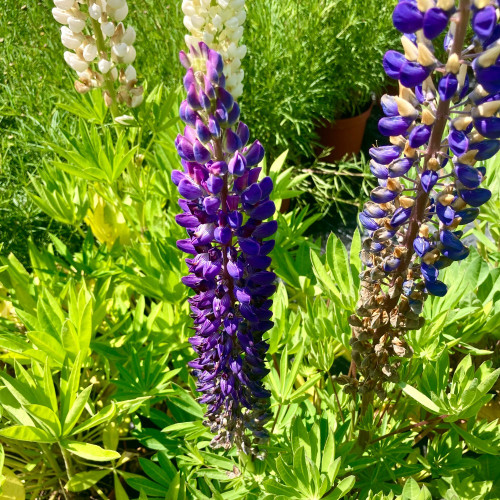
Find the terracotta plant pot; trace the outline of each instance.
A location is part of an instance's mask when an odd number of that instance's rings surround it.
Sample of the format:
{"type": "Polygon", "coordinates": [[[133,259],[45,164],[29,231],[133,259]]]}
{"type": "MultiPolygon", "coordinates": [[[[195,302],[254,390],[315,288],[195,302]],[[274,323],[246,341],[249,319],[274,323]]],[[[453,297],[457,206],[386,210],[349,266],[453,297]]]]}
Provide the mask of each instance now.
{"type": "Polygon", "coordinates": [[[362,141],[366,126],[367,121],[372,111],[373,102],[368,109],[361,114],[354,117],[343,119],[339,119],[334,122],[324,122],[317,130],[319,137],[319,142],[323,148],[334,148],[328,156],[321,158],[321,161],[330,162],[338,161],[347,155],[349,156],[356,155],[360,152],[362,141]]]}

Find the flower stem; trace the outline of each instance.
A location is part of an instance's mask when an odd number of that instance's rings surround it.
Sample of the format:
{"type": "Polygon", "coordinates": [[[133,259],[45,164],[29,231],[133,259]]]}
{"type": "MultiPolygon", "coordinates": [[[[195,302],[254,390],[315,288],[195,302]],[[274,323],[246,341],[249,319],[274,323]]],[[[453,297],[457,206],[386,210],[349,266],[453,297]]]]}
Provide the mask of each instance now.
{"type": "MultiPolygon", "coordinates": [[[[113,80],[111,76],[111,71],[108,71],[104,76],[103,74],[104,80],[103,88],[108,92],[111,99],[111,103],[110,110],[113,119],[120,115],[119,114],[118,106],[116,96],[116,91],[113,80]]],[[[99,56],[100,57],[103,52],[106,53],[106,47],[104,38],[101,30],[100,23],[95,19],[91,18],[91,21],[99,56]]]]}
{"type": "Polygon", "coordinates": [[[409,425],[391,432],[372,440],[369,444],[373,444],[374,443],[382,440],[388,437],[395,435],[412,430],[416,428],[431,424],[433,426],[434,426],[441,421],[448,417],[450,415],[442,415],[429,420],[424,420],[414,424],[409,425]]]}
{"type": "MultiPolygon", "coordinates": [[[[429,200],[429,195],[423,188],[418,178],[416,185],[417,194],[415,204],[410,219],[408,229],[404,243],[407,249],[406,257],[401,260],[400,269],[404,272],[408,267],[414,252],[413,243],[416,237],[429,200]]],[[[446,126],[450,108],[450,100],[440,100],[436,114],[436,120],[432,128],[429,144],[424,160],[422,172],[427,171],[428,161],[438,153],[441,147],[442,136],[446,126]]],[[[454,53],[460,56],[464,42],[467,28],[470,11],[470,0],[460,0],[459,11],[459,18],[450,55],[454,53]]]]}
{"type": "Polygon", "coordinates": [[[71,461],[71,459],[66,449],[60,444],[59,444],[63,458],[65,465],[67,476],[70,481],[73,475],[73,471],[71,461]]]}

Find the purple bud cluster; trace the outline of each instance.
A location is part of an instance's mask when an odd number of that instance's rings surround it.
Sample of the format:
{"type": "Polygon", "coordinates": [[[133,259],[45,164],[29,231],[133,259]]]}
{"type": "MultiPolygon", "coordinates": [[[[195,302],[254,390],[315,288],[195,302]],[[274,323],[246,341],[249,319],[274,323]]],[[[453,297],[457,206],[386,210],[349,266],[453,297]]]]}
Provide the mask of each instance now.
{"type": "Polygon", "coordinates": [[[379,131],[390,139],[390,145],[372,147],[370,169],[379,182],[359,218],[368,233],[361,255],[366,270],[362,273],[360,301],[351,322],[353,329],[353,359],[364,375],[363,390],[384,392],[380,380],[397,380],[396,365],[390,358],[411,355],[411,350],[402,337],[405,330],[421,328],[423,321],[420,315],[427,294],[442,296],[448,291],[446,285],[438,279],[440,269],[467,257],[469,250],[462,242],[460,226],[471,222],[479,215],[479,207],[491,198],[490,190],[480,187],[487,170],[479,163],[494,156],[500,148],[500,41],[499,6],[497,0],[460,0],[457,6],[454,0],[402,0],[396,5],[393,15],[394,26],[402,33],[403,53],[391,50],[384,55],[383,66],[386,73],[399,82],[399,96],[383,96],[381,104],[385,116],[379,120],[379,131]],[[439,61],[434,43],[442,33],[446,62],[439,61]],[[466,41],[469,25],[472,38],[466,41]]]}
{"type": "Polygon", "coordinates": [[[272,327],[271,298],[275,291],[275,274],[267,270],[271,263],[270,253],[275,241],[269,238],[277,231],[277,221],[267,221],[275,212],[275,203],[269,199],[274,185],[268,176],[258,180],[262,170],[258,165],[264,157],[263,146],[257,141],[249,145],[249,128],[239,120],[240,109],[226,88],[221,55],[202,42],[196,47],[191,47],[188,55],[182,51],[179,58],[186,69],[184,81],[187,97],[180,106],[180,116],[186,125],[183,134],[177,137],[175,143],[184,171],[173,170],[172,179],[183,198],[178,202],[183,212],[176,216],[176,222],[187,230],[188,238],[177,242],[179,248],[192,256],[186,259],[190,274],[182,279],[183,283],[194,290],[195,295],[189,299],[196,335],[189,340],[198,356],[190,365],[197,380],[197,390],[203,394],[199,401],[208,405],[205,424],[216,434],[211,446],[229,448],[234,444],[246,453],[257,453],[257,444],[269,436],[264,426],[270,417],[269,406],[270,393],[263,386],[262,379],[269,372],[264,363],[268,346],[262,335],[272,327]]]}

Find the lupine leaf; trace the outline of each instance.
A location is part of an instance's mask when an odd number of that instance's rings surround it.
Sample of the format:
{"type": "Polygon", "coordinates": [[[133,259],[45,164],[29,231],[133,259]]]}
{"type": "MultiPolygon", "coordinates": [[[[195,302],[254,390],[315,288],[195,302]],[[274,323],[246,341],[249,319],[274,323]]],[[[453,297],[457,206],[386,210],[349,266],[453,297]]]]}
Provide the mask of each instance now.
{"type": "Polygon", "coordinates": [[[151,461],[143,458],[139,458],[140,465],[146,474],[152,479],[153,479],[162,485],[168,488],[171,481],[171,479],[166,472],[163,471],[162,468],[155,464],[151,461]]]}
{"type": "Polygon", "coordinates": [[[282,398],[285,400],[289,395],[291,391],[296,380],[297,374],[299,370],[302,360],[304,352],[304,345],[302,345],[298,353],[296,354],[290,370],[287,369],[288,355],[288,351],[285,347],[285,352],[282,354],[281,363],[282,364],[280,374],[282,382],[282,398]]]}
{"type": "Polygon", "coordinates": [[[300,447],[294,452],[293,463],[293,470],[296,475],[300,484],[298,488],[307,493],[309,492],[309,476],[307,467],[306,463],[306,459],[304,447],[300,447]]]}
{"type": "Polygon", "coordinates": [[[355,483],[355,476],[349,476],[344,478],[330,494],[322,498],[325,500],[337,500],[344,497],[353,487],[355,483]]]}
{"type": "Polygon", "coordinates": [[[63,447],[71,453],[88,460],[99,461],[108,461],[120,458],[120,454],[115,451],[105,449],[93,444],[79,442],[77,441],[62,441],[61,443],[63,447]]]}
{"type": "Polygon", "coordinates": [[[66,484],[66,489],[71,492],[79,492],[84,491],[90,488],[96,484],[107,475],[112,471],[108,469],[102,470],[93,470],[85,471],[74,474],[71,478],[66,484]]]}
{"type": "Polygon", "coordinates": [[[282,456],[279,456],[276,461],[276,467],[279,475],[285,484],[294,488],[297,488],[298,484],[298,480],[289,465],[284,463],[282,456]]]}
{"type": "Polygon", "coordinates": [[[48,432],[57,437],[61,435],[61,426],[57,415],[49,408],[41,405],[35,404],[26,405],[26,409],[33,418],[48,432]]]}
{"type": "Polygon", "coordinates": [[[68,435],[71,431],[78,421],[89,398],[93,386],[91,384],[79,393],[70,409],[65,418],[63,426],[63,431],[64,435],[68,435]]]}
{"type": "MultiPolygon", "coordinates": [[[[333,467],[333,463],[335,460],[335,443],[334,436],[333,432],[329,432],[325,445],[322,451],[321,472],[329,474],[328,473],[333,467]]],[[[332,481],[336,478],[335,477],[329,479],[332,481]]]]}
{"type": "Polygon", "coordinates": [[[28,426],[34,426],[35,424],[32,418],[28,414],[24,408],[21,404],[18,398],[6,387],[0,389],[0,402],[3,411],[7,412],[12,419],[17,423],[21,425],[28,426]]]}
{"type": "Polygon", "coordinates": [[[49,400],[53,411],[57,413],[58,409],[57,397],[55,391],[55,389],[49,362],[48,357],[44,369],[44,389],[47,396],[49,400]]]}
{"type": "Polygon", "coordinates": [[[352,297],[354,292],[353,287],[353,283],[351,275],[348,255],[344,246],[338,237],[333,233],[331,233],[327,241],[326,254],[327,260],[330,270],[333,274],[342,294],[346,297],[352,297]]]}
{"type": "Polygon", "coordinates": [[[440,408],[432,401],[426,396],[415,388],[409,385],[404,382],[400,382],[398,384],[403,391],[404,392],[418,402],[425,408],[430,411],[434,413],[440,413],[440,408]]]}
{"type": "Polygon", "coordinates": [[[323,374],[321,373],[317,373],[317,374],[311,377],[302,385],[295,391],[292,393],[289,399],[292,402],[298,398],[311,387],[314,385],[322,378],[323,374]]]}
{"type": "Polygon", "coordinates": [[[64,360],[64,350],[60,342],[48,333],[41,331],[32,331],[27,333],[28,338],[41,350],[45,353],[52,359],[53,359],[59,363],[62,364],[64,360]]]}
{"type": "Polygon", "coordinates": [[[77,396],[78,390],[80,383],[81,369],[83,357],[84,354],[80,352],[77,356],[72,366],[68,357],[65,359],[61,375],[61,420],[65,421],[66,417],[70,410],[77,396]]]}
{"type": "Polygon", "coordinates": [[[160,496],[164,499],[167,492],[168,492],[168,488],[166,488],[148,479],[144,478],[131,478],[126,480],[128,485],[137,490],[143,492],[148,495],[153,495],[160,496]]]}
{"type": "Polygon", "coordinates": [[[121,483],[119,476],[115,472],[114,477],[114,491],[116,500],[129,500],[129,497],[122,484],[121,483]]]}
{"type": "Polygon", "coordinates": [[[454,423],[451,423],[452,428],[464,439],[468,446],[483,453],[491,455],[500,455],[500,449],[497,447],[490,444],[489,442],[479,438],[468,432],[462,429],[454,423]]]}
{"type": "Polygon", "coordinates": [[[417,482],[412,478],[410,477],[406,482],[403,488],[402,496],[402,500],[413,500],[417,498],[418,497],[420,493],[420,489],[417,482]]]}
{"type": "Polygon", "coordinates": [[[339,303],[342,303],[341,295],[338,290],[336,285],[330,276],[325,267],[316,253],[311,249],[311,257],[314,273],[318,279],[333,295],[337,299],[339,303]]]}
{"type": "Polygon", "coordinates": [[[34,442],[43,443],[52,443],[56,441],[56,437],[43,430],[39,428],[28,426],[17,425],[9,427],[0,430],[0,435],[6,438],[22,441],[34,442]]]}

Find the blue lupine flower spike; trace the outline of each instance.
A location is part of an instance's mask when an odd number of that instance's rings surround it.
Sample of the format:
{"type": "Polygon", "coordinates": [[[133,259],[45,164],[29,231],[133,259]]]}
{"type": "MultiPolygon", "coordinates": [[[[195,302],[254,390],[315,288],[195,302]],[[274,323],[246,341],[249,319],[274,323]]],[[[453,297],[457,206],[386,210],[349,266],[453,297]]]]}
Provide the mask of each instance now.
{"type": "Polygon", "coordinates": [[[489,200],[491,192],[480,186],[486,174],[485,168],[478,163],[495,155],[500,147],[500,32],[498,0],[451,0],[400,0],[394,11],[393,19],[395,27],[402,32],[403,53],[391,49],[384,55],[383,66],[389,77],[399,80],[399,96],[383,96],[381,103],[385,116],[379,122],[379,131],[389,138],[391,145],[372,147],[370,169],[379,182],[360,216],[360,222],[368,233],[361,255],[365,268],[361,275],[360,301],[351,322],[353,328],[352,357],[363,378],[345,380],[350,391],[384,395],[383,381],[398,381],[396,357],[411,356],[412,350],[403,337],[406,331],[420,328],[424,324],[420,313],[427,295],[444,296],[448,288],[439,278],[439,271],[453,262],[466,258],[470,251],[460,240],[462,233],[459,227],[472,221],[478,216],[480,206],[489,200]],[[437,60],[434,41],[449,26],[444,41],[446,61],[437,60]],[[469,32],[473,39],[465,40],[469,32]]]}
{"type": "Polygon", "coordinates": [[[249,128],[239,120],[239,107],[225,87],[221,55],[202,43],[190,49],[189,54],[181,53],[181,60],[187,68],[187,99],[181,104],[180,115],[186,126],[183,134],[178,136],[175,143],[184,170],[172,172],[172,179],[183,198],[178,203],[184,212],[176,217],[177,223],[186,229],[188,238],[178,242],[178,248],[191,255],[186,260],[190,274],[181,280],[195,291],[190,300],[195,333],[190,341],[198,357],[190,363],[201,397],[199,401],[207,406],[205,423],[215,435],[212,447],[230,448],[233,444],[246,453],[259,456],[258,444],[267,439],[268,433],[264,426],[270,417],[269,404],[270,392],[264,388],[262,380],[268,372],[264,361],[268,347],[262,336],[272,327],[271,297],[275,291],[275,274],[267,270],[271,263],[270,253],[275,241],[270,239],[277,229],[276,221],[267,221],[275,212],[275,204],[269,199],[274,185],[269,177],[259,178],[264,149],[257,140],[248,146],[249,128]]]}

